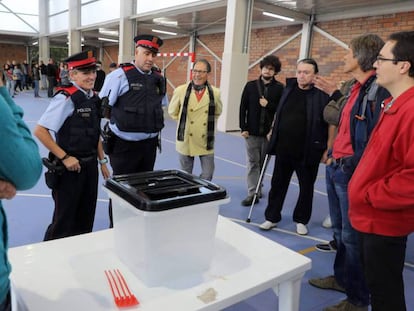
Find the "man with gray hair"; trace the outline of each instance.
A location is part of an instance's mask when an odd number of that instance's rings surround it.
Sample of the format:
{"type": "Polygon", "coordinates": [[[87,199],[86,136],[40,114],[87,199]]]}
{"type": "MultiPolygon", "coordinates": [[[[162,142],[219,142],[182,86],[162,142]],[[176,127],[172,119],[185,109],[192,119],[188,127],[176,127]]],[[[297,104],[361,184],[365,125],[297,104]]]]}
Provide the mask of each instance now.
{"type": "MultiPolygon", "coordinates": [[[[351,40],[348,50],[344,57],[344,72],[353,75],[353,81],[347,94],[344,94],[346,99],[341,109],[339,122],[335,139],[326,164],[326,181],[330,213],[337,250],[334,265],[334,275],[322,278],[309,279],[309,283],[319,288],[336,290],[346,293],[347,298],[338,304],[325,308],[324,311],[346,310],[351,311],[363,311],[368,310],[369,301],[369,293],[362,268],[359,247],[358,234],[351,225],[348,215],[348,183],[360,159],[373,129],[379,117],[382,101],[389,97],[389,93],[375,83],[376,78],[373,64],[384,43],[380,37],[374,34],[365,34],[351,40]]],[[[315,78],[315,86],[330,94],[337,92],[335,84],[320,76],[315,78]]],[[[330,124],[331,129],[336,125],[330,124]]]]}

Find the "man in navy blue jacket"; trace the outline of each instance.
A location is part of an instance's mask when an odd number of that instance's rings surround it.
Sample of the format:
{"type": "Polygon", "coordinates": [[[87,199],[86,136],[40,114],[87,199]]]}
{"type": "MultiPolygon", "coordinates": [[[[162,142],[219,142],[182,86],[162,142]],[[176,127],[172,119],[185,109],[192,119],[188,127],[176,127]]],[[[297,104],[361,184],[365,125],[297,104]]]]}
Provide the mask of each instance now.
{"type": "Polygon", "coordinates": [[[313,86],[313,81],[318,72],[318,65],[313,59],[307,58],[299,61],[297,67],[296,78],[287,80],[287,84],[277,109],[272,133],[268,149],[268,153],[276,156],[275,165],[271,183],[271,188],[268,198],[268,203],[265,213],[266,221],[260,225],[260,229],[267,230],[276,227],[281,218],[281,212],[292,175],[294,171],[298,177],[300,193],[293,214],[293,220],[297,223],[296,230],[298,234],[305,235],[309,232],[306,226],[311,217],[314,186],[320,162],[325,162],[327,158],[328,124],[323,120],[323,111],[330,99],[329,95],[313,86]]]}

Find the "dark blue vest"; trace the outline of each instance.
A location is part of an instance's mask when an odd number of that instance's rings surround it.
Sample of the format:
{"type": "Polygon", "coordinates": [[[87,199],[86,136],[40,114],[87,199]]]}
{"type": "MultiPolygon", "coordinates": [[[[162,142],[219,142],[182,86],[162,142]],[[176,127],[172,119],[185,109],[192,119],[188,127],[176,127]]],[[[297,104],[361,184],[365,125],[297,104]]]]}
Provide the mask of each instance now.
{"type": "Polygon", "coordinates": [[[113,106],[111,114],[111,124],[115,123],[120,131],[129,132],[155,133],[160,131],[164,126],[164,120],[162,107],[161,103],[162,99],[165,94],[165,82],[163,77],[159,74],[155,72],[149,75],[140,73],[133,64],[122,64],[121,67],[124,71],[129,83],[129,90],[118,98],[117,103],[113,106]]]}
{"type": "Polygon", "coordinates": [[[100,98],[95,95],[88,99],[83,92],[72,86],[59,88],[56,94],[61,93],[71,97],[71,99],[74,105],[74,111],[72,115],[66,119],[63,125],[56,134],[56,143],[67,153],[76,157],[87,157],[96,155],[100,132],[100,98]]]}

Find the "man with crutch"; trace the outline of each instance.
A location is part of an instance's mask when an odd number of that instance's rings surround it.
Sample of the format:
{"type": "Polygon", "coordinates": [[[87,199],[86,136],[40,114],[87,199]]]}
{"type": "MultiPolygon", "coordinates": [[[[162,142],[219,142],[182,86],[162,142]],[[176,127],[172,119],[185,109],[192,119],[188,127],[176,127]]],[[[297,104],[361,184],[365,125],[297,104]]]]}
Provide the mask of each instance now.
{"type": "Polygon", "coordinates": [[[313,82],[318,72],[317,62],[310,58],[299,60],[297,65],[296,78],[288,79],[276,112],[271,138],[269,143],[268,154],[276,155],[276,159],[268,199],[268,203],[265,213],[266,221],[259,226],[261,230],[269,230],[276,227],[281,218],[281,212],[293,172],[297,174],[299,185],[299,196],[293,214],[293,220],[296,224],[296,232],[302,236],[308,233],[307,225],[311,216],[314,187],[320,162],[327,162],[328,125],[323,119],[323,111],[330,99],[329,95],[314,87],[313,82]]]}
{"type": "Polygon", "coordinates": [[[247,159],[247,177],[248,193],[246,198],[240,204],[244,206],[249,206],[258,202],[262,194],[261,187],[255,192],[256,186],[258,184],[260,171],[263,166],[268,141],[267,134],[269,133],[276,109],[283,91],[283,84],[275,80],[274,76],[280,72],[281,68],[281,64],[279,58],[273,55],[270,55],[263,58],[260,62],[260,77],[255,80],[247,82],[243,91],[240,105],[239,120],[241,135],[245,140],[247,159]]]}

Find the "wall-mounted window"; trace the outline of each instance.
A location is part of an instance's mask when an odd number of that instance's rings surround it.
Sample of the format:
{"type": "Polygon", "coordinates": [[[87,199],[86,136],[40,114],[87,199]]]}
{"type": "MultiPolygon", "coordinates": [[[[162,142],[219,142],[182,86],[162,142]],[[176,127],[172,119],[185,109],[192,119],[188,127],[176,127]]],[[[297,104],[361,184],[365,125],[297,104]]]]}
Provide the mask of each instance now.
{"type": "Polygon", "coordinates": [[[0,3],[0,29],[6,30],[10,32],[20,32],[37,33],[39,30],[39,7],[38,0],[23,1],[9,0],[2,0],[0,3]]]}

